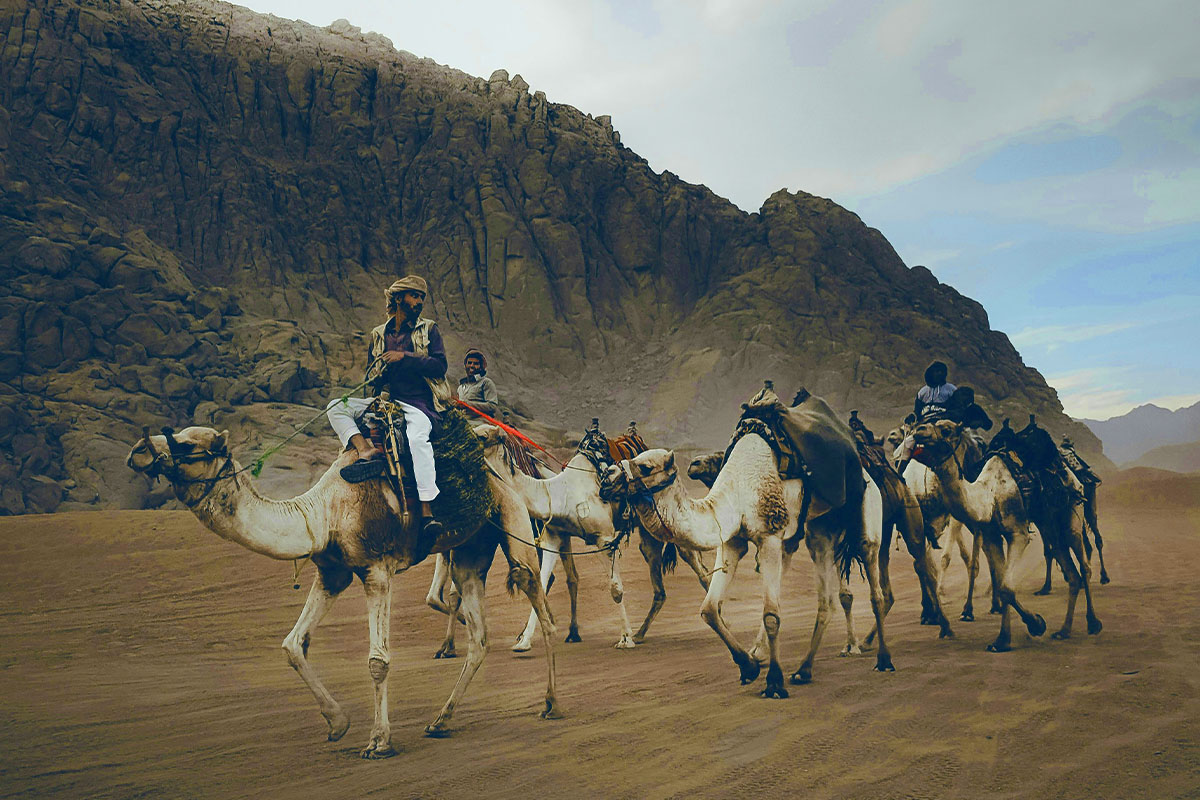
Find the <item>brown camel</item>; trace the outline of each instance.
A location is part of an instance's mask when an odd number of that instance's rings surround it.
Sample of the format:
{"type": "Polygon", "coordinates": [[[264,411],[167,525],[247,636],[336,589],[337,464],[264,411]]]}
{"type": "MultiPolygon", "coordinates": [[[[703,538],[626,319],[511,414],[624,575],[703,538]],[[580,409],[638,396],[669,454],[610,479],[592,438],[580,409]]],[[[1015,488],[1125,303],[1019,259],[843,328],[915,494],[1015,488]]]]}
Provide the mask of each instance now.
{"type": "Polygon", "coordinates": [[[955,453],[963,434],[960,424],[946,420],[918,425],[913,434],[918,447],[914,455],[935,473],[944,488],[950,512],[980,537],[996,582],[995,591],[1003,606],[1001,631],[988,650],[998,652],[1011,650],[1010,609],[1016,609],[1032,636],[1045,633],[1046,625],[1041,616],[1028,611],[1017,600],[1012,584],[1012,569],[1029,543],[1031,522],[1052,544],[1054,555],[1071,589],[1063,627],[1052,636],[1059,639],[1070,637],[1074,609],[1079,589],[1085,590],[1089,634],[1097,633],[1103,628],[1094,611],[1089,583],[1090,569],[1083,554],[1082,535],[1082,498],[1062,507],[1044,509],[1031,520],[1017,484],[1005,462],[999,457],[988,458],[975,482],[967,482],[955,453]]]}
{"type": "Polygon", "coordinates": [[[445,736],[454,711],[485,655],[484,582],[498,544],[510,562],[509,585],[523,590],[538,613],[547,650],[548,681],[542,718],[559,716],[555,690],[554,629],[544,595],[536,579],[537,551],[503,534],[505,530],[529,540],[532,530],[523,505],[500,480],[488,480],[499,509],[478,531],[450,532],[433,543],[418,542],[419,528],[383,480],[351,484],[339,478],[339,470],[356,459],[354,451],[343,452],[313,487],[298,497],[280,501],[262,497],[227,449],[227,433],[204,427],[189,427],[176,434],[144,435],[131,450],[126,463],[136,471],[169,480],[178,498],[204,525],[218,535],[268,557],[287,561],[309,556],[318,570],[300,617],[282,645],[289,662],[312,691],[329,726],[328,740],[338,741],[350,726],[349,716],[326,689],[307,659],[312,633],[343,590],[358,576],[366,592],[370,641],[368,666],[375,688],[375,720],[368,743],[360,753],[365,759],[394,756],[388,717],[387,688],[392,576],[420,562],[430,550],[447,552],[469,634],[469,654],[450,696],[436,719],[426,729],[427,736],[445,736]]]}

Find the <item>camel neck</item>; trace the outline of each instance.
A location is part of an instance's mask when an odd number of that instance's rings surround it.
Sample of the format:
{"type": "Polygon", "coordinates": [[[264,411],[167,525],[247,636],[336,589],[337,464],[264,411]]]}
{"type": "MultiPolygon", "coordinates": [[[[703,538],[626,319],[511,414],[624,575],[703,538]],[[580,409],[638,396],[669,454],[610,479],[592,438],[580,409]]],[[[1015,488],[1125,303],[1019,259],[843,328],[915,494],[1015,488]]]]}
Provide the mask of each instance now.
{"type": "Polygon", "coordinates": [[[655,495],[632,498],[632,503],[644,528],[661,541],[677,543],[694,549],[711,550],[721,545],[728,536],[723,536],[722,526],[714,510],[713,497],[715,488],[704,499],[696,500],[689,497],[677,481],[655,495]]]}
{"type": "Polygon", "coordinates": [[[301,558],[324,549],[329,539],[328,526],[318,519],[318,506],[310,498],[325,482],[324,478],[304,494],[287,500],[273,500],[260,495],[235,460],[234,467],[239,472],[234,478],[220,483],[192,508],[193,513],[213,532],[254,552],[281,560],[301,558]]]}
{"type": "Polygon", "coordinates": [[[983,486],[967,481],[963,475],[959,465],[959,455],[957,451],[949,458],[930,468],[943,488],[948,504],[954,512],[954,516],[959,517],[974,524],[982,524],[991,520],[991,504],[982,493],[983,486]]]}

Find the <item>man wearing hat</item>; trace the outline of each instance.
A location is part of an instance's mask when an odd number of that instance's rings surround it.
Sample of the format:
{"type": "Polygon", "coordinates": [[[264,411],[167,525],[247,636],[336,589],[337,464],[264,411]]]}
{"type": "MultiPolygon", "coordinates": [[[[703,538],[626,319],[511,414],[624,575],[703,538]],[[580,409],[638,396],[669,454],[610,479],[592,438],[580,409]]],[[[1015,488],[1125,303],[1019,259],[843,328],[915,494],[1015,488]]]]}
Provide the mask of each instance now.
{"type": "Polygon", "coordinates": [[[464,367],[467,375],[459,381],[457,390],[458,398],[478,410],[493,417],[498,413],[499,407],[498,393],[493,380],[486,375],[487,362],[483,353],[477,349],[471,348],[464,357],[464,367]]]}
{"type": "MultiPolygon", "coordinates": [[[[366,378],[370,381],[376,395],[386,388],[392,401],[400,405],[405,414],[405,430],[411,454],[426,536],[431,538],[441,533],[441,524],[434,520],[430,502],[438,496],[434,458],[429,438],[433,427],[453,396],[446,378],[447,361],[441,335],[434,321],[420,316],[427,293],[427,282],[419,276],[409,275],[393,283],[384,293],[388,320],[371,331],[366,378]]],[[[368,398],[350,398],[344,403],[338,397],[327,405],[327,416],[344,447],[353,446],[358,452],[359,460],[341,470],[342,477],[350,482],[358,482],[382,475],[385,469],[383,454],[361,435],[356,420],[372,402],[368,398]]]]}
{"type": "MultiPolygon", "coordinates": [[[[926,369],[924,375],[925,384],[918,390],[914,404],[914,415],[916,423],[945,416],[948,404],[957,387],[948,382],[948,367],[944,362],[935,360],[926,369]]],[[[916,443],[910,433],[894,454],[897,471],[902,475],[912,456],[916,443]]],[[[992,426],[989,419],[987,428],[992,426]]]]}

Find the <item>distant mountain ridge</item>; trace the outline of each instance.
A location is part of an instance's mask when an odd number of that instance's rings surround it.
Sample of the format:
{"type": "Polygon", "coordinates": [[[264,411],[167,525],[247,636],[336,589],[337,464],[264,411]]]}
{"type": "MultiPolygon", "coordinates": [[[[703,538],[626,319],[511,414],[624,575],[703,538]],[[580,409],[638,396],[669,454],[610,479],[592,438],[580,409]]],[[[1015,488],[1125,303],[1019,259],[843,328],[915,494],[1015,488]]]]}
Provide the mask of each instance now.
{"type": "MultiPolygon", "coordinates": [[[[947,361],[954,383],[971,385],[993,418],[1036,416],[1056,435],[1070,433],[1088,459],[1103,467],[1097,438],[1064,414],[1056,393],[989,321],[983,306],[900,259],[881,233],[828,199],[781,189],[750,215],[707,189],[654,170],[621,142],[609,119],[554,102],[501,69],[485,80],[395,49],[389,40],[340,21],[322,29],[210,0],[0,0],[0,390],[0,512],[143,503],[147,491],[120,461],[143,425],[229,424],[240,445],[252,443],[268,419],[301,418],[362,377],[366,332],[382,318],[382,291],[400,272],[419,271],[431,285],[426,311],[440,322],[455,378],[466,347],[482,346],[504,397],[547,424],[577,431],[596,415],[610,432],[636,418],[651,444],[720,446],[727,442],[741,402],[772,378],[787,400],[801,385],[884,432],[904,416],[930,359],[947,361]]],[[[328,459],[327,451],[298,442],[303,458],[328,459]]]]}
{"type": "Polygon", "coordinates": [[[1117,464],[1128,465],[1153,449],[1167,445],[1183,445],[1200,440],[1200,401],[1190,406],[1171,411],[1153,404],[1138,406],[1125,414],[1102,421],[1089,419],[1080,419],[1103,443],[1104,454],[1117,464]]]}
{"type": "Polygon", "coordinates": [[[1123,468],[1140,467],[1149,467],[1170,470],[1183,473],[1200,472],[1200,440],[1182,444],[1164,445],[1153,449],[1143,454],[1136,460],[1123,466],[1123,468]]]}

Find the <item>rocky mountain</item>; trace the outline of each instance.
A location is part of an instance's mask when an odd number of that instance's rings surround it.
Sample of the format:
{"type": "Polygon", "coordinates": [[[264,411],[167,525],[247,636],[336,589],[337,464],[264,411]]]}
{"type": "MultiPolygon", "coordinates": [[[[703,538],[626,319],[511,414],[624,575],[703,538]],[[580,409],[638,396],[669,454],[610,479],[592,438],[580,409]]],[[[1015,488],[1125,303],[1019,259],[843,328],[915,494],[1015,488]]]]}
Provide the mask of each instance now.
{"type": "MultiPolygon", "coordinates": [[[[421,59],[343,21],[322,29],[207,0],[0,0],[0,377],[1,509],[7,513],[157,502],[147,486],[123,468],[123,456],[143,424],[228,424],[243,452],[311,417],[329,397],[358,382],[365,363],[365,333],[382,318],[382,288],[408,270],[425,274],[453,364],[470,344],[489,351],[496,379],[509,403],[547,424],[577,430],[596,415],[612,430],[636,417],[651,443],[722,445],[743,401],[770,377],[783,394],[804,386],[882,430],[905,414],[927,361],[941,357],[997,418],[1035,413],[1056,434],[1069,431],[1087,456],[1103,464],[1096,438],[1063,414],[1056,394],[988,321],[984,308],[919,267],[907,268],[881,234],[828,199],[780,190],[752,215],[668,172],[657,173],[621,142],[609,119],[554,102],[501,69],[485,80],[421,59]]],[[[306,445],[282,457],[278,486],[301,484],[332,452],[320,419],[306,445]]]]}
{"type": "MultiPolygon", "coordinates": [[[[1102,441],[1105,455],[1115,462],[1124,464],[1134,461],[1155,448],[1167,445],[1183,445],[1200,440],[1200,402],[1191,406],[1171,411],[1153,404],[1138,406],[1125,414],[1102,421],[1087,419],[1080,420],[1102,441]]],[[[1144,466],[1160,466],[1155,463],[1144,466]]]]}

